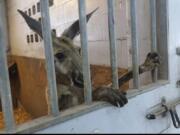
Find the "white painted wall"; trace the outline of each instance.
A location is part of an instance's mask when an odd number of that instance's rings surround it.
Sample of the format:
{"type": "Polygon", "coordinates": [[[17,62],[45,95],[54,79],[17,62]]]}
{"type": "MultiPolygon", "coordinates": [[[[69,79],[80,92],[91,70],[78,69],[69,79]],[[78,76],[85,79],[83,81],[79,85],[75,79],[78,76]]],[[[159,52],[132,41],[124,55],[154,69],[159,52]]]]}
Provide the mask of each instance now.
{"type": "MultiPolygon", "coordinates": [[[[40,45],[39,43],[27,44],[26,37],[29,33],[29,35],[35,33],[31,31],[25,23],[25,22],[22,17],[21,17],[17,11],[17,9],[26,10],[30,7],[32,8],[32,5],[35,4],[35,1],[27,0],[29,1],[19,0],[7,0],[8,15],[9,29],[9,34],[11,49],[11,53],[14,55],[30,57],[40,58],[44,58],[44,49],[42,43],[40,45]]],[[[38,15],[39,14],[35,15],[38,16],[38,15]]]]}
{"type": "MultiPolygon", "coordinates": [[[[58,125],[41,131],[38,133],[92,133],[96,132],[103,133],[159,133],[163,131],[163,133],[180,133],[180,130],[174,128],[171,121],[168,117],[164,118],[160,118],[154,121],[149,121],[145,119],[146,113],[150,107],[155,105],[160,102],[161,97],[165,96],[169,102],[170,101],[180,96],[179,89],[176,88],[176,82],[180,77],[180,68],[179,70],[180,62],[180,57],[176,56],[176,47],[180,46],[180,19],[179,14],[180,10],[179,5],[180,7],[180,0],[168,0],[169,6],[169,50],[168,48],[169,54],[169,64],[170,84],[167,85],[150,92],[140,95],[130,100],[127,106],[123,108],[119,109],[112,107],[108,107],[88,114],[74,119],[58,125]]],[[[178,106],[178,111],[180,115],[180,110],[178,106]]]]}

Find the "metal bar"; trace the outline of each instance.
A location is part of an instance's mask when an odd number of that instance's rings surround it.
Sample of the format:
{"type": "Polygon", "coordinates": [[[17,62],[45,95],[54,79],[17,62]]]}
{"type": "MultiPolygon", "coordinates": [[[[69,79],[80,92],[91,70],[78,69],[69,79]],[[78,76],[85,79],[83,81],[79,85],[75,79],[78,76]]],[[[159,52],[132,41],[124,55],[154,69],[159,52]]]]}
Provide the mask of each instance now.
{"type": "MultiPolygon", "coordinates": [[[[157,31],[156,16],[156,0],[150,0],[150,6],[151,20],[151,51],[153,52],[157,52],[157,31]]],[[[156,69],[152,71],[152,78],[153,82],[157,82],[158,74],[158,70],[156,67],[156,69]]]]}
{"type": "Polygon", "coordinates": [[[157,41],[158,53],[161,57],[161,59],[162,63],[160,65],[158,69],[161,69],[159,70],[158,71],[158,79],[163,80],[169,80],[169,75],[170,77],[169,70],[169,61],[170,59],[168,55],[167,55],[169,51],[169,1],[167,0],[157,0],[156,3],[157,18],[157,41]]]}
{"type": "Polygon", "coordinates": [[[6,48],[7,44],[6,43],[7,37],[5,35],[5,30],[6,28],[3,20],[5,20],[6,19],[4,13],[5,15],[5,8],[4,1],[0,1],[0,91],[2,106],[3,114],[5,122],[5,127],[7,132],[13,132],[14,129],[15,131],[15,125],[13,109],[12,100],[10,84],[9,76],[8,71],[7,61],[6,48]]]}
{"type": "Polygon", "coordinates": [[[85,103],[87,104],[91,104],[92,102],[92,87],[91,82],[90,67],[88,57],[88,40],[87,33],[86,16],[86,5],[85,0],[78,0],[79,7],[79,11],[80,29],[81,41],[83,61],[83,70],[84,84],[85,88],[84,91],[85,103]]]}
{"type": "Polygon", "coordinates": [[[139,53],[138,38],[137,26],[136,11],[136,0],[131,0],[130,2],[131,12],[130,10],[131,18],[131,30],[132,46],[132,62],[133,66],[132,64],[133,68],[133,84],[135,89],[139,89],[140,85],[139,72],[139,56],[138,58],[139,53]]]}
{"type": "Polygon", "coordinates": [[[108,6],[108,21],[109,33],[110,49],[110,57],[111,61],[112,75],[112,87],[116,89],[119,89],[118,80],[118,69],[117,54],[117,48],[116,39],[115,26],[115,22],[114,7],[114,0],[107,0],[108,6]]]}
{"type": "Polygon", "coordinates": [[[48,79],[49,91],[48,91],[50,103],[50,110],[52,115],[55,116],[59,115],[58,102],[57,89],[56,80],[55,71],[53,50],[52,45],[51,28],[50,22],[49,9],[49,1],[47,0],[41,0],[40,2],[41,6],[42,24],[42,30],[44,42],[45,50],[46,62],[46,66],[48,79]]]}

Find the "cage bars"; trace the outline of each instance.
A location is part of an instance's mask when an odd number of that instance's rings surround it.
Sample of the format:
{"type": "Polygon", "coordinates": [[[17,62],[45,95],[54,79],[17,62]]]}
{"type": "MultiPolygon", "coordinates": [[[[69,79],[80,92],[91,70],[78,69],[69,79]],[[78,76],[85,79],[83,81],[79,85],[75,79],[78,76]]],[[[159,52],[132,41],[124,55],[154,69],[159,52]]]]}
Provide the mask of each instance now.
{"type": "Polygon", "coordinates": [[[48,89],[50,106],[50,111],[53,116],[55,116],[59,115],[58,99],[57,92],[56,77],[55,73],[54,56],[52,45],[51,28],[50,22],[49,9],[49,0],[40,0],[42,21],[42,30],[44,42],[45,51],[46,61],[46,67],[47,71],[48,81],[49,91],[48,89]]]}
{"type": "Polygon", "coordinates": [[[85,0],[78,0],[79,10],[79,22],[80,28],[81,42],[82,52],[83,66],[82,64],[83,70],[84,86],[84,92],[85,102],[86,104],[90,104],[92,101],[92,90],[91,79],[90,70],[90,66],[88,58],[88,43],[87,28],[86,21],[87,23],[86,16],[86,4],[85,0]]]}
{"type": "MultiPolygon", "coordinates": [[[[52,45],[51,29],[50,25],[49,8],[49,0],[40,0],[42,20],[42,30],[44,42],[45,50],[46,62],[47,74],[48,78],[50,110],[52,115],[55,116],[59,115],[57,91],[55,71],[54,60],[54,55],[52,45]]],[[[6,127],[7,131],[11,131],[15,128],[15,124],[13,114],[12,99],[11,95],[9,79],[8,75],[8,71],[4,37],[3,32],[3,24],[1,18],[0,23],[0,81],[0,91],[2,103],[3,112],[5,119],[6,127]]],[[[80,31],[81,39],[82,53],[83,63],[82,67],[83,67],[84,84],[84,88],[85,104],[92,104],[92,88],[91,81],[90,66],[88,58],[88,41],[86,21],[86,4],[85,0],[78,0],[79,8],[80,31]]],[[[107,0],[108,12],[108,23],[109,31],[110,51],[110,55],[112,71],[112,87],[118,89],[118,76],[117,53],[116,35],[115,30],[115,20],[114,9],[115,7],[114,0],[107,0]]],[[[139,89],[140,85],[139,74],[139,53],[137,24],[136,11],[136,0],[130,0],[130,4],[131,26],[132,50],[133,77],[133,83],[135,89],[139,89]]],[[[156,28],[157,30],[156,23],[156,0],[150,0],[151,19],[152,39],[151,51],[157,51],[157,35],[156,28]]],[[[157,70],[153,74],[153,78],[156,83],[157,80],[157,70]]]]}
{"type": "MultiPolygon", "coordinates": [[[[151,51],[153,52],[157,52],[157,23],[156,19],[157,21],[156,16],[156,0],[150,0],[150,6],[151,20],[151,51]]],[[[157,82],[158,78],[158,70],[156,67],[156,69],[152,71],[152,78],[153,82],[157,82]]]]}
{"type": "Polygon", "coordinates": [[[112,74],[112,86],[114,89],[118,89],[119,88],[118,81],[118,69],[117,54],[117,48],[116,39],[115,24],[115,18],[114,11],[115,5],[114,5],[115,0],[107,0],[108,10],[108,20],[109,34],[110,50],[110,58],[111,62],[112,74]]]}
{"type": "Polygon", "coordinates": [[[3,5],[5,4],[4,1],[1,1],[0,4],[1,12],[2,10],[0,17],[1,17],[0,22],[0,96],[2,105],[2,109],[5,123],[5,128],[7,132],[13,132],[11,131],[15,130],[15,123],[13,109],[12,100],[10,84],[8,69],[7,59],[6,48],[7,47],[6,44],[7,37],[5,35],[5,28],[6,28],[4,23],[4,19],[6,19],[4,15],[1,14],[5,13],[5,9],[3,5]]]}
{"type": "Polygon", "coordinates": [[[133,85],[135,89],[139,89],[140,87],[139,71],[139,46],[138,39],[137,24],[136,8],[136,0],[130,0],[130,7],[131,23],[131,34],[132,50],[132,59],[133,75],[133,85]]]}

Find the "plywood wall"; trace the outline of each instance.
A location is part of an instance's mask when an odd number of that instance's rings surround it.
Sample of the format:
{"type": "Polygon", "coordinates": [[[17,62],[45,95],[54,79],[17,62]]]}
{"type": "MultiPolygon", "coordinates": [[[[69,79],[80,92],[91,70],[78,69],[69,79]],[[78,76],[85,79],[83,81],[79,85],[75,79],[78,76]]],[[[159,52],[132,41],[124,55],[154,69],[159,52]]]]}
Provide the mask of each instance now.
{"type": "Polygon", "coordinates": [[[29,58],[25,57],[13,56],[12,58],[15,63],[17,64],[19,75],[20,84],[19,99],[20,102],[27,112],[32,115],[33,118],[42,117],[40,116],[48,115],[48,103],[46,95],[46,91],[48,88],[46,72],[45,67],[45,61],[42,59],[29,58]]]}

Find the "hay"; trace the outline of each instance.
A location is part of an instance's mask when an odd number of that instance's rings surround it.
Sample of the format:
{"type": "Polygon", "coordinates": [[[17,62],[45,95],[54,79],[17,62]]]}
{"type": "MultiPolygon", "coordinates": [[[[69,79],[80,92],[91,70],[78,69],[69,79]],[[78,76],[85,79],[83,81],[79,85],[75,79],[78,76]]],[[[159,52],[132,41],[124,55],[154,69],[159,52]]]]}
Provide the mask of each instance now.
{"type": "MultiPolygon", "coordinates": [[[[14,116],[16,124],[19,125],[29,121],[33,119],[32,118],[30,115],[31,114],[29,114],[25,111],[23,107],[20,107],[14,110],[14,116]]],[[[0,112],[0,129],[6,128],[5,127],[5,126],[3,114],[4,113],[0,112]]]]}

